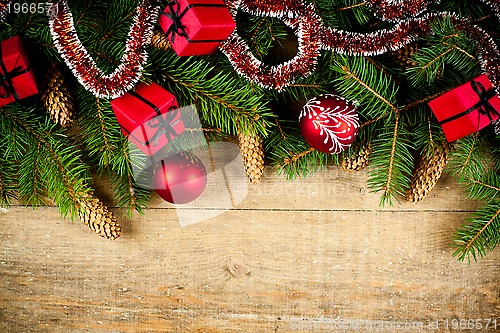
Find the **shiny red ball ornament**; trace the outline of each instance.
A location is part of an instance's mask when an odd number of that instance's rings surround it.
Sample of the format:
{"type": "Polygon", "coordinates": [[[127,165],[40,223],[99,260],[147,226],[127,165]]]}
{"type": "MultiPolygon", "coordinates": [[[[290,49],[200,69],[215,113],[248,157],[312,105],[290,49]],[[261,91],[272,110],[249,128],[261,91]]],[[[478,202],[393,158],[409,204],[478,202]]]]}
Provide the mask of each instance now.
{"type": "Polygon", "coordinates": [[[323,94],[309,100],[303,108],[299,118],[300,127],[302,135],[308,144],[315,149],[321,152],[332,154],[337,154],[343,151],[351,145],[357,136],[359,128],[359,120],[355,105],[344,98],[333,94],[323,94]]]}
{"type": "Polygon", "coordinates": [[[192,153],[182,152],[168,157],[162,160],[156,169],[154,175],[154,187],[159,196],[166,201],[175,204],[183,204],[188,203],[198,198],[203,192],[206,186],[207,180],[207,174],[205,166],[199,157],[192,153]]]}

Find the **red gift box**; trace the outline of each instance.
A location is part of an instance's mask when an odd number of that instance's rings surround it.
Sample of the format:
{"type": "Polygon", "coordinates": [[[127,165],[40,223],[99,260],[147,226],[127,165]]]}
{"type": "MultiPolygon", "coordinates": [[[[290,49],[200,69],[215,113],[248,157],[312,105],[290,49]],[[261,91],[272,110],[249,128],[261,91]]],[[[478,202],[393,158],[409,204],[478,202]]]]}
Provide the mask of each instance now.
{"type": "Polygon", "coordinates": [[[20,37],[16,36],[0,43],[0,107],[21,99],[38,93],[36,81],[34,73],[31,68],[20,37]]]}
{"type": "Polygon", "coordinates": [[[172,47],[178,56],[182,56],[201,55],[214,53],[222,42],[232,33],[236,26],[235,22],[222,0],[177,0],[170,3],[165,9],[159,19],[159,23],[165,33],[171,41],[172,47]]]}
{"type": "Polygon", "coordinates": [[[442,128],[448,141],[451,142],[476,132],[492,123],[500,118],[500,98],[495,92],[487,76],[483,74],[464,84],[448,92],[429,102],[428,104],[434,113],[442,128]]]}
{"type": "Polygon", "coordinates": [[[143,152],[149,156],[154,155],[167,144],[184,131],[184,126],[175,96],[155,83],[148,85],[140,82],[136,87],[135,91],[130,91],[118,98],[111,101],[111,106],[124,134],[143,152]]]}

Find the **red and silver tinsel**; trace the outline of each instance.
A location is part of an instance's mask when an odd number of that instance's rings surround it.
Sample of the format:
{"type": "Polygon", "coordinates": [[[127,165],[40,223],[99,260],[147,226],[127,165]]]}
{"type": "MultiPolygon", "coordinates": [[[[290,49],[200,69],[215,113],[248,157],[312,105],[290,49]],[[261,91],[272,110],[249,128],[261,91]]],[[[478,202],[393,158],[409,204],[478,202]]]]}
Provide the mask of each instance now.
{"type": "MultiPolygon", "coordinates": [[[[252,55],[248,46],[238,34],[237,30],[221,45],[221,49],[228,57],[235,70],[249,80],[267,88],[282,90],[291,84],[299,77],[305,77],[312,73],[321,50],[324,49],[343,54],[350,55],[372,56],[395,51],[432,33],[431,23],[438,18],[451,17],[453,21],[477,39],[480,50],[479,58],[482,68],[488,75],[496,87],[500,87],[498,49],[492,38],[480,28],[471,24],[465,19],[450,13],[425,13],[429,4],[441,2],[438,0],[404,0],[400,1],[382,0],[366,0],[366,4],[380,19],[395,23],[394,27],[368,33],[358,33],[333,28],[326,26],[316,12],[314,7],[301,1],[287,0],[283,1],[261,0],[228,0],[227,4],[233,16],[240,10],[253,15],[267,17],[277,17],[296,31],[299,39],[298,55],[286,63],[276,66],[266,66],[252,55]]],[[[481,0],[492,7],[496,15],[500,17],[500,2],[496,0],[481,0]]]]}
{"type": "MultiPolygon", "coordinates": [[[[487,73],[497,90],[500,85],[500,63],[498,47],[490,36],[480,28],[472,24],[466,19],[450,13],[426,13],[429,4],[438,3],[441,0],[368,0],[364,2],[380,19],[395,23],[392,28],[366,33],[358,33],[333,28],[325,25],[316,11],[314,6],[302,0],[227,0],[226,4],[234,19],[239,11],[262,17],[277,17],[296,32],[298,39],[298,51],[296,56],[287,62],[274,66],[267,66],[255,57],[236,29],[220,48],[240,75],[266,88],[282,90],[293,83],[297,78],[309,76],[314,70],[322,49],[348,55],[371,56],[395,51],[432,33],[431,25],[434,20],[450,16],[454,23],[474,37],[479,47],[479,60],[483,71],[487,73]]],[[[52,6],[57,6],[53,12],[57,14],[50,21],[50,26],[55,46],[83,86],[98,96],[112,98],[117,97],[133,87],[139,79],[147,54],[143,46],[149,43],[152,33],[152,27],[158,15],[158,8],[154,7],[151,0],[142,0],[129,33],[126,49],[121,63],[113,73],[106,75],[98,68],[76,35],[72,18],[67,1],[59,1],[52,6]]],[[[500,0],[480,0],[492,8],[496,16],[500,18],[500,0]]],[[[0,14],[2,9],[1,5],[10,1],[0,0],[0,14]]]]}
{"type": "Polygon", "coordinates": [[[295,31],[298,38],[298,51],[295,57],[285,63],[274,66],[266,66],[252,54],[248,45],[239,35],[236,28],[229,38],[219,47],[228,58],[236,71],[249,80],[258,84],[263,87],[281,90],[291,84],[299,77],[309,76],[314,70],[322,47],[321,40],[316,36],[322,25],[321,18],[316,14],[314,6],[300,1],[282,1],[278,2],[273,0],[259,1],[231,0],[226,3],[230,12],[235,19],[239,10],[251,15],[273,17],[278,18],[295,31]]]}
{"type": "Polygon", "coordinates": [[[106,74],[97,67],[96,63],[78,37],[76,32],[72,15],[67,1],[59,1],[52,5],[52,13],[56,13],[48,20],[54,44],[59,53],[80,83],[97,97],[104,98],[117,98],[135,86],[142,74],[143,66],[147,59],[146,45],[150,43],[153,32],[153,27],[159,14],[159,7],[153,5],[151,0],[143,0],[139,6],[132,25],[129,31],[125,50],[119,66],[111,74],[106,74]]]}
{"type": "Polygon", "coordinates": [[[9,5],[11,2],[11,0],[0,0],[0,22],[2,22],[5,18],[8,13],[9,7],[10,9],[9,5]]]}

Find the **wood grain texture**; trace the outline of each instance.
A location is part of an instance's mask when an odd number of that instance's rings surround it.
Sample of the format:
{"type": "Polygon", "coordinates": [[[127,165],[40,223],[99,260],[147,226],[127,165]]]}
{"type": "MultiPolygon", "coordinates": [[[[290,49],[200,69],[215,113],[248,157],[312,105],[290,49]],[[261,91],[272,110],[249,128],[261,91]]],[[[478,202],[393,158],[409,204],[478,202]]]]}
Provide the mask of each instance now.
{"type": "Polygon", "coordinates": [[[333,167],[310,178],[287,182],[267,170],[262,184],[250,187],[247,197],[234,209],[226,211],[220,202],[215,201],[203,207],[187,207],[180,213],[195,216],[218,215],[203,222],[181,228],[178,221],[179,211],[155,198],[144,216],[137,216],[130,220],[121,219],[124,234],[116,241],[107,241],[86,230],[85,226],[62,219],[54,207],[41,208],[36,211],[15,206],[0,215],[0,332],[318,332],[456,332],[461,330],[446,329],[444,320],[497,318],[500,329],[500,254],[497,250],[476,264],[458,263],[451,256],[452,234],[476,207],[449,178],[443,178],[428,199],[418,205],[404,203],[382,208],[378,207],[379,195],[366,191],[366,173],[345,173],[333,167]],[[393,328],[399,322],[424,324],[405,330],[393,328]],[[351,321],[351,327],[333,327],[333,319],[351,321]],[[359,320],[375,320],[373,328],[359,320]],[[441,319],[438,329],[427,325],[441,319]],[[359,327],[352,326],[358,319],[359,327]]]}

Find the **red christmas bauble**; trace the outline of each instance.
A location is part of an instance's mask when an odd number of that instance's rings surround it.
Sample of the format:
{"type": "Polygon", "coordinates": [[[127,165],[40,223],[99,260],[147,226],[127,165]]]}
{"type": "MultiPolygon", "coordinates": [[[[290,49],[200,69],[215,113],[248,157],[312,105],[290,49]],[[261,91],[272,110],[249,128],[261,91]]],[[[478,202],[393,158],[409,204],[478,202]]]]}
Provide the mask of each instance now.
{"type": "Polygon", "coordinates": [[[166,201],[175,204],[183,204],[188,203],[198,198],[203,192],[206,186],[207,180],[207,174],[205,166],[199,157],[191,153],[183,152],[164,158],[154,172],[154,187],[159,196],[166,201]]]}
{"type": "Polygon", "coordinates": [[[332,154],[338,154],[350,146],[356,138],[359,128],[359,120],[355,105],[342,97],[332,94],[323,94],[309,100],[303,108],[300,115],[299,120],[301,132],[304,138],[311,147],[321,152],[332,154]]]}

